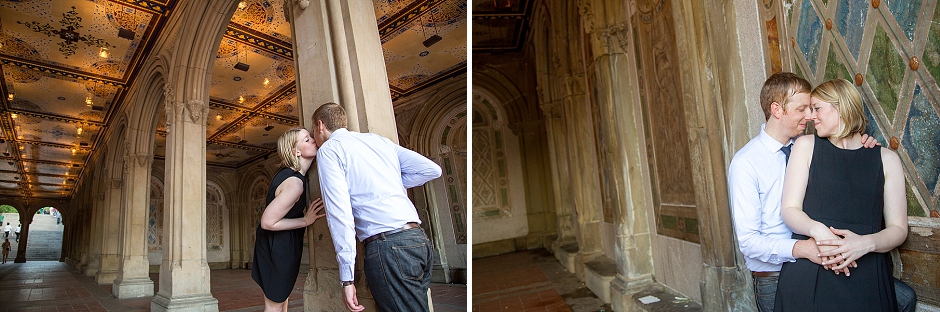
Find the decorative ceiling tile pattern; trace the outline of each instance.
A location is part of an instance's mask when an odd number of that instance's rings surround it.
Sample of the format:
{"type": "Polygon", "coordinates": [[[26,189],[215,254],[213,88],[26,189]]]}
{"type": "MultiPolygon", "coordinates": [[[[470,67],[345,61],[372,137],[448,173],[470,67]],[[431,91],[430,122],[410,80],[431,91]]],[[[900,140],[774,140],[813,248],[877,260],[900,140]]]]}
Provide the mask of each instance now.
{"type": "Polygon", "coordinates": [[[887,146],[889,142],[897,139],[900,143],[897,150],[904,164],[906,179],[909,186],[908,205],[909,215],[924,216],[940,210],[940,103],[940,87],[938,83],[940,72],[940,6],[937,1],[907,1],[885,0],[875,5],[868,1],[842,0],[803,0],[797,5],[782,8],[790,18],[787,27],[793,36],[790,40],[797,43],[791,53],[792,71],[807,78],[815,85],[832,78],[852,78],[863,97],[867,116],[870,120],[869,133],[887,146]],[[816,55],[817,44],[829,42],[827,55],[816,55]],[[820,26],[820,21],[832,19],[836,27],[825,29],[820,26]],[[825,68],[824,75],[815,75],[817,62],[825,62],[818,68],[825,68]],[[815,9],[824,5],[831,9],[815,9]]]}
{"type": "MultiPolygon", "coordinates": [[[[0,152],[0,196],[67,198],[85,173],[85,164],[103,145],[101,134],[106,132],[125,103],[125,97],[148,48],[164,29],[164,24],[180,0],[20,0],[0,2],[0,152]]],[[[212,69],[206,151],[208,164],[236,168],[269,156],[274,152],[279,134],[299,124],[291,34],[281,0],[243,0],[225,29],[212,69]],[[239,63],[247,65],[244,70],[234,67],[239,63]]],[[[465,73],[467,60],[467,0],[373,0],[373,4],[386,61],[389,82],[394,100],[417,92],[438,81],[465,73]],[[426,48],[422,43],[432,35],[441,36],[441,40],[426,48]]],[[[161,109],[154,150],[155,158],[163,159],[166,151],[166,120],[161,109]]]]}
{"type": "Polygon", "coordinates": [[[474,0],[472,5],[473,21],[473,48],[475,52],[510,52],[520,50],[524,44],[531,12],[532,0],[474,0]]]}

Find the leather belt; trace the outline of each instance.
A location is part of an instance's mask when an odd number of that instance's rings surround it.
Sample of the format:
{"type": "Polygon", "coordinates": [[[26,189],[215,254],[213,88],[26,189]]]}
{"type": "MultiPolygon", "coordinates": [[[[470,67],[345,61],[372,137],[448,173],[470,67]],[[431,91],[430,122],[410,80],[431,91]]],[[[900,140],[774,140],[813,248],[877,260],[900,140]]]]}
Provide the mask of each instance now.
{"type": "Polygon", "coordinates": [[[399,233],[406,230],[414,228],[418,228],[420,225],[416,222],[409,222],[400,228],[376,234],[363,240],[363,244],[366,244],[372,241],[377,239],[386,237],[393,234],[399,233]]]}
{"type": "Polygon", "coordinates": [[[779,275],[779,271],[772,271],[770,272],[752,272],[752,276],[755,277],[778,277],[779,275]]]}

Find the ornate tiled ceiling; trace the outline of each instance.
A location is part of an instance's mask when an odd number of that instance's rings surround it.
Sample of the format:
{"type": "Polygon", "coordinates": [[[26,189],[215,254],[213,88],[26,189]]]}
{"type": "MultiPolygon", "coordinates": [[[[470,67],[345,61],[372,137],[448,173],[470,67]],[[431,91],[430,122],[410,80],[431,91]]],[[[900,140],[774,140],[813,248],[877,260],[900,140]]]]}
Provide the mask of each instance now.
{"type": "Polygon", "coordinates": [[[473,24],[473,52],[508,52],[520,50],[524,43],[531,11],[532,0],[472,0],[473,24]]]}
{"type": "MultiPolygon", "coordinates": [[[[164,23],[179,0],[20,0],[0,2],[0,90],[2,94],[0,117],[0,196],[62,198],[70,196],[76,184],[88,174],[85,170],[86,162],[105,145],[100,134],[105,133],[125,103],[124,98],[153,42],[163,30],[164,23]]],[[[239,5],[226,29],[213,67],[210,88],[210,111],[207,126],[207,161],[209,165],[237,168],[273,154],[280,133],[299,124],[290,26],[286,19],[282,0],[245,0],[239,5]],[[248,65],[247,71],[235,68],[240,63],[248,65]]],[[[383,48],[393,100],[406,96],[444,79],[466,72],[467,46],[466,0],[374,0],[373,4],[383,48]],[[422,42],[434,35],[442,39],[427,47],[422,42]]],[[[154,149],[157,160],[164,158],[166,147],[165,116],[160,116],[154,149]]]]}

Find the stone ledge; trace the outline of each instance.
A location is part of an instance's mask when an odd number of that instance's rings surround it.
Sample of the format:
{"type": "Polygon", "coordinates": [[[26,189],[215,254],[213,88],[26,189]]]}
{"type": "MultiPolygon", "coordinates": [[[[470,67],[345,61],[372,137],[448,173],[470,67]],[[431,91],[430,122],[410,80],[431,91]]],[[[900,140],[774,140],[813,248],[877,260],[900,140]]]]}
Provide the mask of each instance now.
{"type": "Polygon", "coordinates": [[[600,256],[595,259],[585,263],[584,274],[584,281],[587,287],[606,303],[611,303],[610,284],[617,275],[616,262],[604,256],[600,256]]]}
{"type": "Polygon", "coordinates": [[[694,312],[703,311],[701,304],[682,294],[664,285],[657,283],[644,287],[634,294],[632,299],[637,311],[657,312],[664,311],[692,311],[694,312]],[[653,299],[654,297],[658,302],[643,303],[644,300],[653,299]]]}

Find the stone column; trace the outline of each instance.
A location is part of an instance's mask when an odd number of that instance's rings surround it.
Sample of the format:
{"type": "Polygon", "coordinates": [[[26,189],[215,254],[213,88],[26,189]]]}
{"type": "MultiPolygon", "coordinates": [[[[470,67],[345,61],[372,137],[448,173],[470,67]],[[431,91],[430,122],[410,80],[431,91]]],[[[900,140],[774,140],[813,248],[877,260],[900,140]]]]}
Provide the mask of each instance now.
{"type": "Polygon", "coordinates": [[[104,222],[100,225],[101,231],[101,244],[100,265],[98,273],[96,275],[96,282],[100,285],[113,283],[114,279],[117,278],[120,260],[118,239],[119,239],[120,228],[119,224],[120,220],[122,191],[123,181],[119,179],[109,180],[105,197],[105,202],[102,208],[102,215],[104,222]]]}
{"type": "MultiPolygon", "coordinates": [[[[102,241],[102,226],[105,207],[103,206],[105,195],[101,189],[104,188],[100,182],[92,188],[94,196],[91,205],[91,222],[86,223],[90,228],[88,233],[89,247],[87,265],[84,272],[86,276],[92,277],[97,275],[100,268],[102,241]]],[[[100,174],[102,171],[93,171],[100,174]]],[[[103,176],[101,179],[104,180],[103,176]]]]}
{"type": "Polygon", "coordinates": [[[577,215],[578,235],[577,233],[578,247],[576,272],[579,278],[583,278],[583,263],[590,260],[602,252],[600,237],[600,211],[601,207],[596,153],[594,123],[592,113],[592,105],[585,91],[585,80],[582,75],[566,77],[566,94],[564,102],[564,112],[566,116],[566,129],[579,129],[568,132],[567,145],[569,163],[573,165],[571,172],[572,193],[577,215]]]}
{"type": "Polygon", "coordinates": [[[154,292],[153,282],[149,276],[149,262],[147,258],[147,243],[148,218],[150,178],[153,156],[149,154],[134,154],[130,153],[124,156],[124,163],[125,167],[124,180],[126,181],[124,206],[122,210],[120,224],[120,253],[121,257],[118,276],[112,287],[112,293],[119,299],[153,296],[154,292]]]}
{"type": "Polygon", "coordinates": [[[205,157],[207,104],[204,100],[196,98],[197,90],[192,93],[183,92],[187,97],[175,98],[171,87],[167,84],[165,91],[165,105],[168,133],[164,204],[164,223],[163,258],[160,269],[159,291],[153,298],[151,305],[152,311],[218,311],[218,302],[210,293],[210,271],[206,258],[206,162],[205,157]]]}
{"type": "MultiPolygon", "coordinates": [[[[372,3],[367,1],[325,0],[309,2],[309,6],[302,8],[299,3],[289,2],[297,82],[298,96],[300,103],[300,124],[308,129],[312,127],[310,120],[313,112],[318,106],[328,102],[337,102],[347,110],[349,130],[376,133],[398,142],[385,64],[372,3]]],[[[310,235],[311,270],[305,283],[304,295],[305,311],[333,310],[344,310],[336,260],[331,238],[326,222],[320,221],[313,226],[310,235]]],[[[359,301],[368,310],[374,310],[375,306],[367,287],[361,269],[362,248],[360,243],[355,274],[359,301]]],[[[319,185],[313,170],[308,176],[312,187],[311,200],[319,196],[319,185]]]]}
{"type": "Polygon", "coordinates": [[[553,193],[555,202],[557,223],[557,241],[560,246],[552,246],[555,250],[564,244],[576,241],[574,206],[572,202],[570,184],[570,175],[568,165],[567,147],[564,114],[559,101],[541,105],[546,118],[546,129],[548,138],[549,152],[553,182],[553,193]]]}
{"type": "MultiPolygon", "coordinates": [[[[26,258],[26,251],[28,244],[28,236],[30,225],[32,221],[34,214],[24,213],[22,211],[19,213],[22,226],[20,237],[18,244],[15,258],[13,263],[25,263],[27,259],[26,258]]],[[[10,238],[15,237],[11,232],[10,238]]]]}

